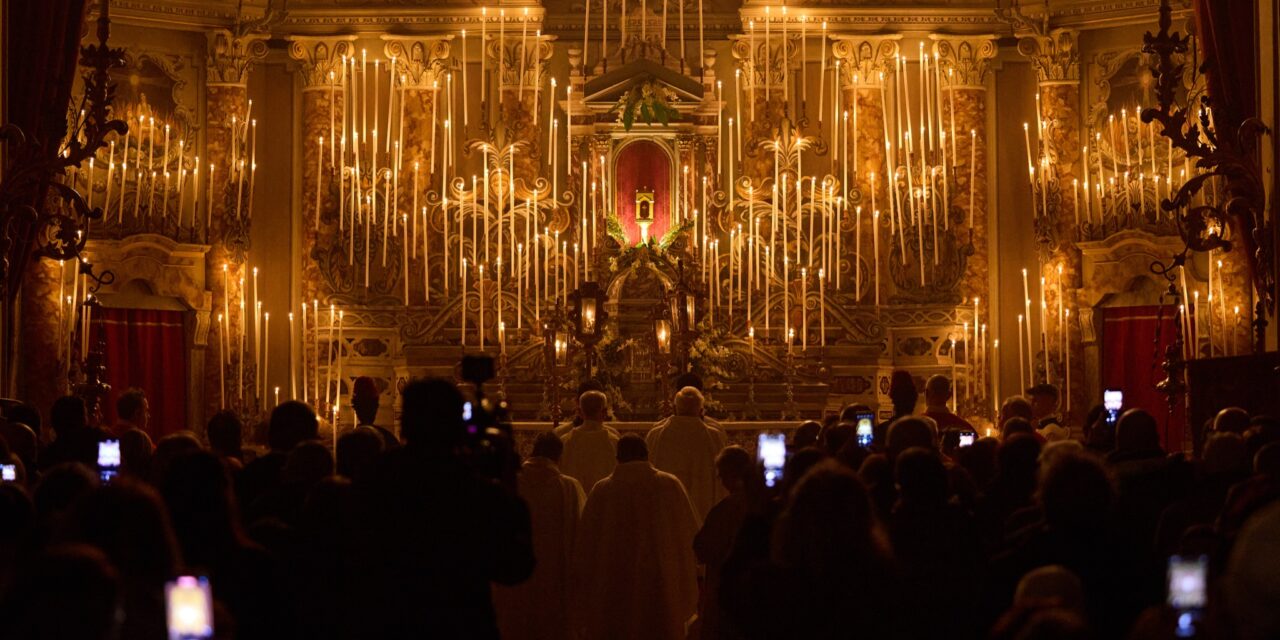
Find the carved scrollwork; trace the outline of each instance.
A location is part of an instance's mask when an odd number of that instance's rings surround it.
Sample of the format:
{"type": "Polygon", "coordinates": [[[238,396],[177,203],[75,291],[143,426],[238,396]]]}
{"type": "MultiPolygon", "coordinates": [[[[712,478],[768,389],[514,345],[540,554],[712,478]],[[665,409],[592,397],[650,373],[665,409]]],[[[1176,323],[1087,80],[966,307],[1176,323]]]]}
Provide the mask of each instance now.
{"type": "Polygon", "coordinates": [[[395,68],[398,74],[404,78],[404,82],[401,86],[405,88],[428,89],[435,87],[443,87],[445,74],[449,66],[452,36],[441,36],[414,38],[398,36],[383,36],[385,56],[395,59],[395,68]]]}
{"type": "Polygon", "coordinates": [[[953,69],[953,86],[964,88],[985,88],[985,81],[990,68],[990,63],[995,57],[997,52],[996,35],[976,36],[947,36],[930,34],[929,38],[934,42],[933,51],[940,63],[953,69]]]}
{"type": "Polygon", "coordinates": [[[216,29],[206,33],[207,39],[207,67],[209,75],[209,84],[223,84],[242,85],[246,82],[249,69],[253,63],[265,57],[268,52],[267,41],[270,35],[263,33],[250,33],[238,34],[226,29],[216,29]]]}

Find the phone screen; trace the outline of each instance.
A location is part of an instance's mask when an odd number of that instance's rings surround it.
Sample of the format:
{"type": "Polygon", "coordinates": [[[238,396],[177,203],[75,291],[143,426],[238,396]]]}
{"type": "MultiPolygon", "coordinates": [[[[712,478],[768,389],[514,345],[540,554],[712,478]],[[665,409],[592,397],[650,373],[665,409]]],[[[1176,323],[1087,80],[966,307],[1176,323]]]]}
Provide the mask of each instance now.
{"type": "Polygon", "coordinates": [[[1176,633],[1177,637],[1193,637],[1196,633],[1196,626],[1199,621],[1201,610],[1207,605],[1207,556],[1172,556],[1169,561],[1168,574],[1168,603],[1177,613],[1176,633]]]}
{"type": "Polygon", "coordinates": [[[857,442],[860,447],[866,448],[872,446],[874,435],[874,414],[870,413],[858,413],[856,431],[857,442]]]}
{"type": "Polygon", "coordinates": [[[118,440],[105,440],[98,443],[98,458],[97,462],[99,467],[101,480],[104,482],[110,482],[115,476],[121,463],[120,445],[118,440]]]}
{"type": "Polygon", "coordinates": [[[170,640],[201,640],[213,637],[213,611],[211,590],[207,577],[181,576],[175,580],[166,584],[166,597],[168,636],[170,640]]]}
{"type": "Polygon", "coordinates": [[[972,446],[976,439],[976,434],[971,432],[966,432],[959,435],[959,447],[965,447],[972,446]]]}
{"type": "Polygon", "coordinates": [[[473,411],[471,402],[467,401],[463,403],[462,418],[464,421],[468,421],[472,419],[473,411]]]}
{"type": "Polygon", "coordinates": [[[1104,391],[1103,405],[1108,414],[1107,422],[1115,423],[1123,404],[1123,391],[1116,389],[1108,389],[1104,391]]]}
{"type": "Polygon", "coordinates": [[[761,433],[758,437],[758,452],[757,457],[763,466],[765,483],[767,487],[775,487],[782,476],[786,460],[786,442],[785,435],[781,433],[761,433]]]}
{"type": "Polygon", "coordinates": [[[15,482],[17,479],[16,468],[16,464],[5,463],[7,464],[0,464],[0,481],[7,482],[15,482]]]}

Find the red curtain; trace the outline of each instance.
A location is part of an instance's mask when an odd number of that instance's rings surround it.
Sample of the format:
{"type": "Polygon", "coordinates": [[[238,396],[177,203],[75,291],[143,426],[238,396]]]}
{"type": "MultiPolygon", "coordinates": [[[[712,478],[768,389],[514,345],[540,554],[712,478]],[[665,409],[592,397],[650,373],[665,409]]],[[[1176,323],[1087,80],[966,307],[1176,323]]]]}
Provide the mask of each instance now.
{"type": "Polygon", "coordinates": [[[1257,12],[1256,0],[1196,0],[1195,15],[1203,53],[1209,93],[1213,101],[1214,115],[1222,141],[1229,144],[1239,124],[1244,120],[1256,114],[1256,68],[1257,42],[1255,24],[1257,12]]]}
{"type": "Polygon", "coordinates": [[[1105,308],[1103,316],[1104,326],[1101,345],[1102,379],[1104,389],[1119,389],[1124,392],[1124,408],[1142,408],[1152,414],[1161,426],[1161,439],[1165,450],[1171,452],[1183,450],[1185,415],[1184,405],[1180,403],[1175,413],[1171,417],[1166,397],[1156,389],[1156,384],[1165,377],[1159,365],[1163,362],[1165,346],[1173,341],[1177,327],[1177,321],[1170,307],[1165,307],[1162,315],[1159,306],[1129,307],[1105,308]],[[1158,351],[1155,343],[1158,332],[1160,341],[1158,351]]]}
{"type": "Polygon", "coordinates": [[[670,159],[664,150],[655,143],[648,141],[638,141],[624,147],[618,156],[616,163],[616,209],[620,224],[630,244],[639,243],[641,233],[635,219],[635,192],[642,188],[651,188],[654,193],[654,221],[649,229],[649,236],[660,239],[667,233],[670,226],[670,159]]]}
{"type": "Polygon", "coordinates": [[[149,433],[154,439],[189,427],[186,421],[187,361],[184,320],[184,312],[141,309],[108,309],[101,309],[101,317],[95,322],[105,338],[107,377],[111,390],[103,410],[105,425],[115,425],[115,403],[121,392],[131,387],[138,387],[145,391],[150,409],[149,433]]]}

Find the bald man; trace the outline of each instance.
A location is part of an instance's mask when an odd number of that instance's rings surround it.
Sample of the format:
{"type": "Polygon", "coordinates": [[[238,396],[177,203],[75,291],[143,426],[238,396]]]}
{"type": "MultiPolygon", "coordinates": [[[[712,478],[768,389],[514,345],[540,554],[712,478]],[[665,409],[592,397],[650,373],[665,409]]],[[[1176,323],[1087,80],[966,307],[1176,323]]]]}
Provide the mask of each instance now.
{"type": "Polygon", "coordinates": [[[707,425],[702,419],[704,408],[704,398],[701,392],[692,386],[682,388],[676,395],[674,404],[675,414],[663,424],[653,427],[645,438],[654,467],[678,477],[688,493],[700,519],[705,517],[712,507],[725,494],[716,474],[715,463],[716,457],[727,444],[724,433],[707,425]]]}

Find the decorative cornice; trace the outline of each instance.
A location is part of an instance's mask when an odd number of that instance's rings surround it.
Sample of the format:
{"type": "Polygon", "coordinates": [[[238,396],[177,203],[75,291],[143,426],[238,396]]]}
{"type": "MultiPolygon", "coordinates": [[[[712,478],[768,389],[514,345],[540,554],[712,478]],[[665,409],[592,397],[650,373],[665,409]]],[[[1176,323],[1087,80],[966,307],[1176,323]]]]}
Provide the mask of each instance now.
{"type": "Polygon", "coordinates": [[[880,73],[888,73],[891,69],[893,60],[900,53],[902,34],[892,35],[834,36],[833,55],[841,63],[843,75],[846,83],[851,81],[854,73],[858,74],[861,83],[877,81],[880,73]]]}
{"type": "Polygon", "coordinates": [[[347,56],[354,55],[353,43],[357,36],[291,36],[289,47],[289,54],[293,59],[301,61],[302,75],[305,89],[328,88],[335,82],[334,77],[341,72],[340,68],[341,60],[347,56]]]}
{"type": "Polygon", "coordinates": [[[251,65],[265,57],[268,52],[267,41],[269,37],[267,34],[254,33],[238,36],[228,29],[216,29],[206,33],[208,75],[207,85],[244,85],[251,65]]]}
{"type": "Polygon", "coordinates": [[[402,88],[423,89],[431,89],[436,83],[440,83],[448,69],[452,36],[398,36],[383,35],[384,53],[388,58],[394,58],[396,69],[405,78],[402,88]]]}
{"type": "Polygon", "coordinates": [[[950,86],[956,88],[985,89],[985,79],[997,52],[996,35],[956,36],[930,34],[929,39],[934,42],[933,53],[941,63],[955,70],[950,86]]]}

